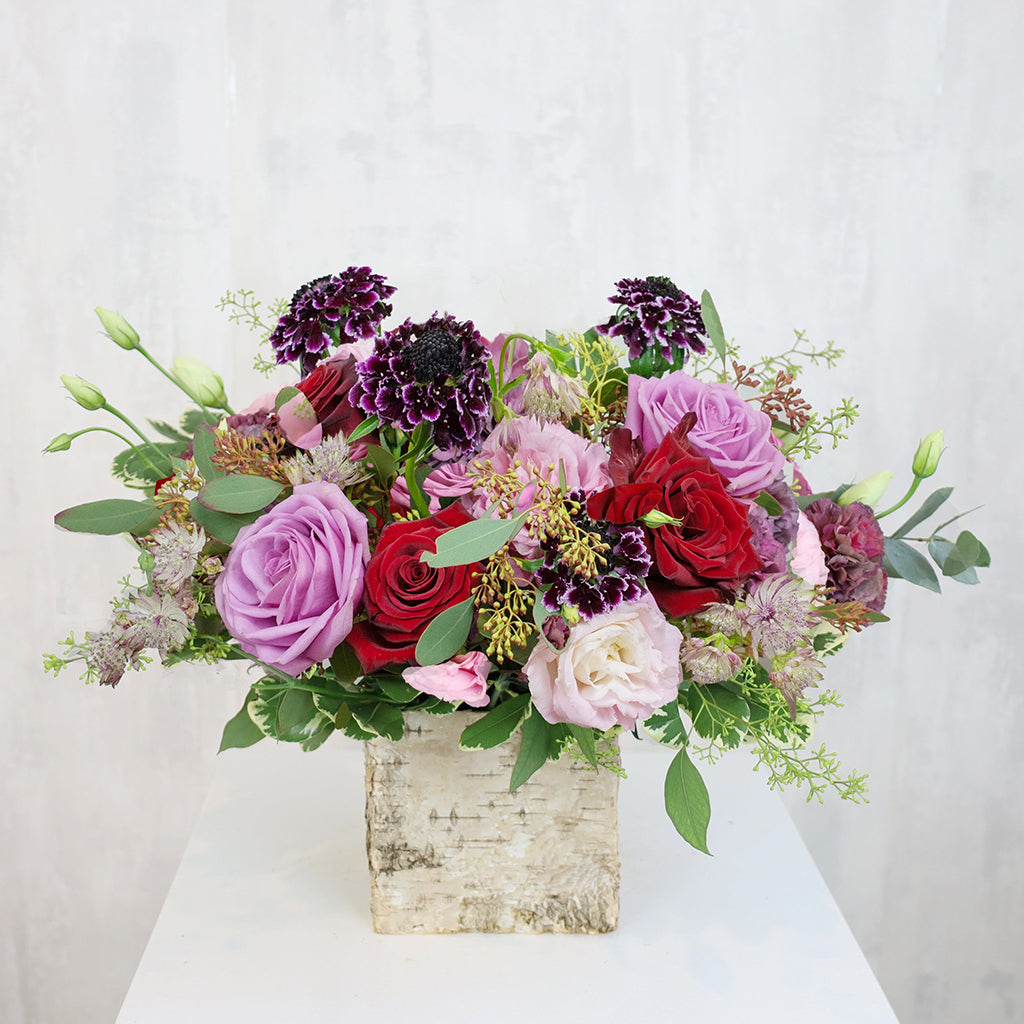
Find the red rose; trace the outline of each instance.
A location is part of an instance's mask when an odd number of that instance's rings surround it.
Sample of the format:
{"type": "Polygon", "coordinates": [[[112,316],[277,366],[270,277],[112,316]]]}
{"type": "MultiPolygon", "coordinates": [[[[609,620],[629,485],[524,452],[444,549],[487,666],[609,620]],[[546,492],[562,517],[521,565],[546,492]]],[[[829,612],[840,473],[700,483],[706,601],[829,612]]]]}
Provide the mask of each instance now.
{"type": "Polygon", "coordinates": [[[708,460],[694,453],[677,429],[669,434],[636,466],[631,483],[621,483],[588,499],[588,512],[593,518],[618,523],[636,522],[653,509],[677,519],[680,523],[645,528],[647,544],[655,564],[647,583],[660,608],[672,619],[693,614],[709,604],[730,597],[740,584],[763,566],[752,545],[752,532],[747,519],[746,505],[727,494],[724,479],[708,460]]]}
{"type": "Polygon", "coordinates": [[[479,564],[434,569],[421,559],[423,552],[435,552],[437,536],[472,519],[457,501],[437,514],[422,520],[392,523],[385,527],[367,566],[364,584],[363,604],[369,621],[356,623],[346,638],[367,673],[393,663],[413,661],[416,643],[436,614],[468,598],[479,564]]]}
{"type": "Polygon", "coordinates": [[[347,353],[336,355],[321,363],[305,378],[296,385],[311,404],[325,436],[332,436],[342,433],[349,435],[365,418],[361,411],[353,407],[349,399],[349,392],[357,377],[355,368],[358,361],[353,355],[347,353]]]}

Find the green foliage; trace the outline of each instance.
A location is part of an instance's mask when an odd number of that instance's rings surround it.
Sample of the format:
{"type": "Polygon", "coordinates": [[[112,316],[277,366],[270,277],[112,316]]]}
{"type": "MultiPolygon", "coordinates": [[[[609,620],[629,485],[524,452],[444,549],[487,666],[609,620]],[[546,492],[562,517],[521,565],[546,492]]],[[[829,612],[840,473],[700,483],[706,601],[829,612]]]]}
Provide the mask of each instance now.
{"type": "Polygon", "coordinates": [[[750,716],[750,709],[745,699],[724,684],[692,685],[680,697],[680,704],[687,709],[694,728],[700,737],[713,740],[727,748],[738,747],[746,732],[750,716]]]}
{"type": "Polygon", "coordinates": [[[564,726],[549,724],[533,707],[523,723],[520,751],[510,779],[510,792],[514,792],[530,778],[550,758],[557,758],[561,749],[561,742],[568,733],[564,726]]]}
{"type": "Polygon", "coordinates": [[[903,579],[939,594],[941,589],[934,570],[925,557],[918,551],[903,540],[887,537],[885,541],[885,556],[882,565],[890,576],[903,579]]]}
{"type": "Polygon", "coordinates": [[[277,367],[276,361],[266,356],[264,350],[269,344],[269,338],[279,318],[287,311],[289,304],[287,299],[280,299],[264,306],[251,290],[240,289],[227,291],[217,304],[217,308],[227,313],[229,321],[244,325],[259,336],[253,368],[267,376],[277,367]]]}
{"type": "Polygon", "coordinates": [[[489,749],[508,740],[531,713],[531,700],[529,694],[519,694],[499,704],[467,727],[460,737],[460,748],[465,750],[482,749],[489,749]]]}
{"type": "Polygon", "coordinates": [[[895,540],[904,537],[915,527],[926,520],[937,511],[953,493],[953,487],[944,487],[936,490],[925,499],[919,509],[900,527],[891,535],[895,540]]]}
{"type": "Polygon", "coordinates": [[[472,596],[438,614],[427,626],[416,645],[415,652],[416,661],[421,665],[434,665],[443,663],[455,655],[467,640],[473,620],[474,604],[472,596]]]}
{"type": "Polygon", "coordinates": [[[198,503],[208,509],[218,512],[233,514],[244,514],[262,511],[274,501],[284,489],[282,484],[264,477],[245,474],[233,474],[209,480],[196,495],[198,503]]]}
{"type": "Polygon", "coordinates": [[[146,534],[160,522],[160,511],[153,500],[137,501],[126,499],[107,499],[74,506],[58,513],[54,518],[56,525],[68,531],[108,535],[130,533],[141,536],[146,534]]]}
{"type": "Polygon", "coordinates": [[[192,519],[205,530],[207,534],[228,546],[235,541],[238,531],[244,526],[254,522],[262,515],[261,511],[243,514],[233,514],[212,510],[203,505],[196,499],[192,499],[189,506],[192,519]]]}
{"type": "Polygon", "coordinates": [[[251,688],[237,714],[225,725],[218,753],[230,748],[244,748],[250,746],[263,739],[265,734],[252,718],[248,710],[250,701],[255,699],[255,689],[251,688]]]}
{"type": "Polygon", "coordinates": [[[171,457],[179,455],[187,444],[187,440],[184,444],[180,442],[161,442],[141,448],[130,447],[115,456],[111,465],[111,475],[129,487],[151,489],[156,482],[172,475],[171,457]]]}
{"type": "Polygon", "coordinates": [[[707,833],[711,812],[709,795],[702,777],[687,755],[685,748],[680,748],[673,759],[667,772],[664,790],[665,807],[669,817],[679,834],[694,848],[706,854],[710,854],[707,844],[707,833]]]}
{"type": "Polygon", "coordinates": [[[676,749],[686,745],[687,735],[685,726],[680,716],[680,709],[678,700],[673,700],[660,709],[642,723],[643,730],[663,745],[676,749]]]}
{"type": "Polygon", "coordinates": [[[473,520],[439,534],[436,541],[436,552],[426,552],[422,558],[430,567],[439,568],[467,565],[485,560],[505,546],[521,529],[527,516],[523,514],[511,519],[496,519],[490,518],[473,520]]]}
{"type": "Polygon", "coordinates": [[[709,292],[705,289],[701,296],[701,313],[706,332],[715,350],[725,367],[727,356],[727,345],[720,317],[709,292]]]}

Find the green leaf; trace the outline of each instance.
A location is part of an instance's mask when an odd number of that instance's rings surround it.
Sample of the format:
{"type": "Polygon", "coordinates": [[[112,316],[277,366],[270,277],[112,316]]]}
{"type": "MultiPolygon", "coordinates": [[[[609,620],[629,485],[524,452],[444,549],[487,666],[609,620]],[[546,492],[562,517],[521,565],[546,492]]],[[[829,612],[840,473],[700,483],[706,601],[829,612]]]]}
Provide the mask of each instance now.
{"type": "MultiPolygon", "coordinates": [[[[179,428],[189,437],[193,437],[199,425],[203,423],[209,423],[211,421],[207,414],[201,410],[193,408],[183,413],[179,421],[179,428]]],[[[216,417],[212,422],[217,422],[216,417]]]]}
{"type": "Polygon", "coordinates": [[[730,749],[737,747],[746,733],[751,711],[746,700],[726,686],[718,683],[690,687],[679,699],[686,706],[695,730],[700,736],[717,740],[730,749]]]}
{"type": "Polygon", "coordinates": [[[162,436],[171,441],[180,442],[180,446],[179,450],[187,446],[191,436],[186,434],[174,426],[163,421],[146,418],[149,425],[162,436]]]}
{"type": "Polygon", "coordinates": [[[224,471],[214,465],[211,458],[216,450],[216,435],[213,427],[205,423],[201,423],[196,429],[192,439],[193,453],[193,458],[204,480],[208,481],[226,476],[224,471]]]}
{"type": "Polygon", "coordinates": [[[510,779],[510,792],[514,793],[522,785],[548,760],[552,745],[552,726],[531,706],[531,712],[525,720],[522,727],[520,751],[510,779]]]}
{"type": "Polygon", "coordinates": [[[686,745],[687,739],[685,727],[680,716],[678,700],[673,700],[657,711],[642,723],[643,729],[658,742],[671,748],[676,749],[686,745]]]}
{"type": "Polygon", "coordinates": [[[461,735],[459,745],[462,750],[488,749],[507,741],[530,713],[530,695],[526,693],[517,695],[499,704],[468,726],[461,735]]]}
{"type": "Polygon", "coordinates": [[[392,453],[379,445],[369,445],[365,461],[371,465],[379,481],[386,485],[390,483],[398,473],[398,461],[392,453]]]}
{"type": "Polygon", "coordinates": [[[348,442],[352,443],[379,430],[380,425],[379,418],[374,414],[355,427],[347,437],[348,442]]]}
{"type": "Polygon", "coordinates": [[[208,481],[198,493],[197,498],[200,504],[212,510],[232,514],[248,513],[262,511],[280,495],[284,488],[280,483],[260,476],[241,474],[233,474],[208,481]]]}
{"type": "Polygon", "coordinates": [[[275,398],[275,411],[279,411],[287,402],[296,397],[303,394],[297,387],[291,386],[286,386],[279,391],[275,398]]]}
{"type": "Polygon", "coordinates": [[[397,704],[407,704],[414,700],[422,695],[422,691],[418,690],[400,678],[384,678],[373,680],[388,701],[397,704]]]}
{"type": "Polygon", "coordinates": [[[684,748],[680,749],[670,764],[666,778],[664,792],[666,811],[679,834],[692,846],[699,851],[710,855],[707,845],[707,832],[711,812],[709,796],[705,785],[698,771],[689,759],[684,748]]]}
{"type": "Polygon", "coordinates": [[[404,720],[402,711],[394,706],[381,702],[352,708],[352,718],[361,729],[374,735],[385,737],[395,741],[401,740],[404,734],[404,720]]]}
{"type": "Polygon", "coordinates": [[[334,723],[339,726],[344,724],[350,716],[345,693],[339,689],[337,693],[328,694],[324,693],[312,693],[313,703],[321,713],[331,718],[334,723]]]}
{"type": "Polygon", "coordinates": [[[456,654],[467,640],[472,623],[474,604],[472,597],[446,609],[437,615],[426,628],[415,646],[415,657],[419,665],[435,665],[446,661],[456,654]]]}
{"type": "Polygon", "coordinates": [[[235,541],[238,531],[244,526],[254,522],[263,514],[259,512],[236,515],[214,511],[200,504],[197,499],[192,499],[189,506],[191,517],[211,536],[215,539],[229,545],[235,541]]]}
{"type": "Polygon", "coordinates": [[[962,531],[955,543],[934,536],[929,542],[929,551],[944,575],[968,583],[977,583],[978,579],[974,567],[979,564],[979,559],[988,554],[975,536],[967,531],[962,531]]]}
{"type": "Polygon", "coordinates": [[[350,718],[349,720],[339,727],[342,732],[350,738],[360,741],[367,741],[375,738],[376,734],[363,729],[359,725],[354,718],[350,718]]]}
{"type": "Polygon", "coordinates": [[[263,733],[250,716],[248,709],[249,702],[255,695],[254,689],[250,689],[241,708],[232,719],[227,722],[224,728],[218,753],[231,748],[246,748],[265,738],[263,733]]]}
{"type": "Polygon", "coordinates": [[[321,716],[321,721],[317,730],[310,736],[306,739],[300,742],[301,750],[309,752],[319,747],[336,729],[333,719],[329,717],[321,716]]]}
{"type": "Polygon", "coordinates": [[[128,448],[114,457],[111,467],[111,472],[114,477],[129,485],[140,482],[153,484],[172,475],[173,471],[171,457],[180,454],[184,446],[179,443],[163,442],[152,446],[144,446],[140,449],[128,448]],[[154,446],[161,453],[158,457],[153,450],[154,446]]]}
{"type": "Polygon", "coordinates": [[[160,511],[152,500],[136,501],[128,499],[107,499],[74,506],[57,513],[54,518],[55,524],[68,531],[106,535],[129,533],[142,536],[153,529],[160,522],[160,511]]]}
{"type": "Polygon", "coordinates": [[[432,696],[424,703],[418,706],[416,710],[426,713],[439,716],[450,714],[456,711],[457,707],[453,704],[432,696]]]}
{"type": "Polygon", "coordinates": [[[438,536],[436,543],[436,553],[425,552],[422,560],[434,568],[461,566],[481,561],[493,555],[517,534],[525,521],[525,513],[512,519],[478,519],[446,531],[438,536]]]}
{"type": "Polygon", "coordinates": [[[281,741],[301,743],[309,739],[321,728],[323,716],[314,703],[312,694],[305,690],[297,688],[261,692],[258,684],[255,689],[257,695],[249,704],[250,716],[264,734],[281,741]]]}
{"type": "Polygon", "coordinates": [[[912,529],[935,513],[942,504],[949,498],[953,491],[953,487],[944,487],[938,489],[926,498],[918,510],[897,530],[892,534],[893,538],[898,539],[907,535],[912,529]]]}
{"type": "Polygon", "coordinates": [[[719,315],[709,292],[705,288],[701,296],[701,314],[705,329],[718,355],[724,362],[726,358],[726,342],[722,325],[719,315]]]}
{"type": "Polygon", "coordinates": [[[353,683],[365,674],[361,663],[349,644],[342,642],[335,650],[330,660],[331,669],[338,680],[345,683],[353,683]]]}
{"type": "Polygon", "coordinates": [[[980,551],[978,558],[975,564],[979,567],[983,568],[991,566],[991,557],[989,552],[983,543],[978,540],[980,551]]]}
{"type": "Polygon", "coordinates": [[[599,767],[597,759],[595,730],[591,727],[584,727],[569,723],[567,727],[569,732],[578,744],[582,753],[589,763],[595,768],[599,767]]]}
{"type": "Polygon", "coordinates": [[[890,538],[885,538],[885,556],[882,567],[892,576],[905,579],[909,582],[923,587],[937,593],[941,592],[940,584],[932,567],[921,553],[902,540],[890,538]]]}
{"type": "Polygon", "coordinates": [[[782,506],[772,495],[765,491],[762,491],[755,500],[755,503],[765,509],[769,516],[775,517],[782,515],[782,506]]]}

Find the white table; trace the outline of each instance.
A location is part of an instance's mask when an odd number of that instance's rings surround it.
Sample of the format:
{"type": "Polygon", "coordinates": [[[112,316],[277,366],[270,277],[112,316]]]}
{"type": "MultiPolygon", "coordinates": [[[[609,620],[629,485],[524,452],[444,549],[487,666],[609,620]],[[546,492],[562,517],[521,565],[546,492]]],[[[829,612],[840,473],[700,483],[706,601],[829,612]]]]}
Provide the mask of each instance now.
{"type": "Polygon", "coordinates": [[[311,755],[271,741],[221,754],[212,788],[118,1018],[118,1024],[170,1024],[241,1021],[251,1024],[313,1024],[371,1020],[480,1024],[682,1020],[770,1024],[892,1024],[896,1019],[778,797],[751,770],[746,753],[733,753],[714,766],[701,767],[712,795],[711,859],[692,850],[676,835],[662,809],[662,784],[670,753],[625,738],[623,756],[630,777],[620,787],[622,883],[620,929],[608,936],[508,935],[383,936],[372,932],[368,910],[361,745],[337,736],[311,755]]]}

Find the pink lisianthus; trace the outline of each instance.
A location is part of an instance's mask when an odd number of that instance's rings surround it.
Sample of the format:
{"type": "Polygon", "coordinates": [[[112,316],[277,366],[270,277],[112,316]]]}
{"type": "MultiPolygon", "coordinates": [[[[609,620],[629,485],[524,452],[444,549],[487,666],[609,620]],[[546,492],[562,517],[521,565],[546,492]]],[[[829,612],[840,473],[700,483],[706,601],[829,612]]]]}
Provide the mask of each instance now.
{"type": "Polygon", "coordinates": [[[451,703],[461,702],[471,707],[479,708],[488,706],[487,681],[492,664],[482,652],[474,651],[457,655],[447,662],[429,666],[409,666],[402,671],[403,680],[416,689],[451,703]]]}
{"type": "Polygon", "coordinates": [[[690,411],[696,414],[696,422],[687,435],[687,440],[697,452],[707,458],[727,480],[729,493],[735,496],[755,495],[780,475],[785,459],[772,433],[770,417],[747,402],[728,384],[704,384],[680,370],[661,377],[645,378],[629,375],[625,425],[641,442],[646,451],[652,450],[690,411]]]}
{"type": "Polygon", "coordinates": [[[617,724],[629,729],[675,698],[681,681],[680,652],[683,634],[666,620],[653,602],[643,601],[626,604],[573,626],[562,650],[555,650],[543,640],[537,643],[524,668],[535,707],[547,722],[567,723],[606,730],[617,724]]]}
{"type": "Polygon", "coordinates": [[[329,657],[352,628],[354,610],[361,598],[369,550],[366,515],[356,509],[338,486],[323,481],[296,486],[291,496],[239,532],[215,585],[215,604],[226,627],[247,654],[294,676],[329,657]]]}
{"type": "Polygon", "coordinates": [[[797,533],[789,569],[809,586],[813,587],[825,584],[828,578],[828,568],[817,530],[814,525],[804,513],[800,512],[798,516],[797,533]]]}
{"type": "MultiPolygon", "coordinates": [[[[502,421],[484,441],[474,465],[483,466],[488,460],[494,473],[503,474],[514,468],[522,486],[517,502],[517,511],[527,510],[534,501],[537,476],[557,486],[562,475],[567,490],[583,489],[588,495],[603,490],[612,484],[608,469],[609,456],[603,446],[589,441],[558,423],[543,424],[532,417],[512,417],[502,421]]],[[[470,500],[470,510],[474,518],[484,518],[495,498],[483,488],[476,488],[470,500]]],[[[525,529],[516,537],[515,545],[520,554],[528,558],[536,557],[539,547],[537,541],[528,535],[525,529]]]]}

